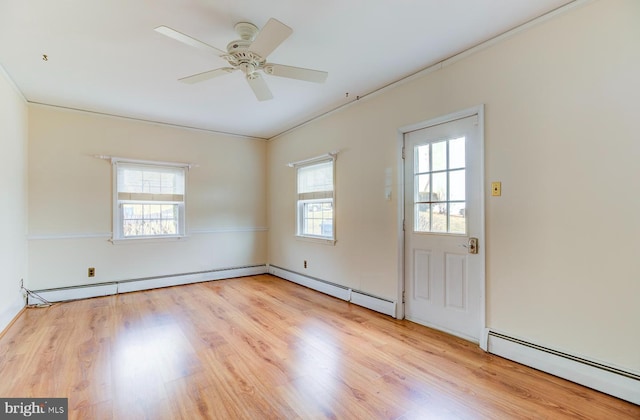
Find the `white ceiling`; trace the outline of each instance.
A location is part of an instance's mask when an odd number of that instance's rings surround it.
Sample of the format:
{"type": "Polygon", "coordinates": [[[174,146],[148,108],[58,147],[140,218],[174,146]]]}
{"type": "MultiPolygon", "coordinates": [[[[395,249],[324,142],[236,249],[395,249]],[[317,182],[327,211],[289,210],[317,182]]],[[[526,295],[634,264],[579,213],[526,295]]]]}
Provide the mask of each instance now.
{"type": "Polygon", "coordinates": [[[261,138],[268,138],[469,48],[571,1],[561,0],[336,0],[311,1],[285,0],[0,0],[0,63],[28,101],[261,138]],[[238,38],[233,26],[239,21],[248,21],[261,28],[271,16],[292,27],[293,33],[268,57],[270,62],[327,71],[329,75],[324,85],[264,75],[274,96],[274,100],[259,102],[254,96],[240,71],[193,85],[177,82],[178,78],[228,65],[224,60],[208,52],[177,42],[154,31],[157,26],[166,25],[223,50],[229,42],[238,38]]]}

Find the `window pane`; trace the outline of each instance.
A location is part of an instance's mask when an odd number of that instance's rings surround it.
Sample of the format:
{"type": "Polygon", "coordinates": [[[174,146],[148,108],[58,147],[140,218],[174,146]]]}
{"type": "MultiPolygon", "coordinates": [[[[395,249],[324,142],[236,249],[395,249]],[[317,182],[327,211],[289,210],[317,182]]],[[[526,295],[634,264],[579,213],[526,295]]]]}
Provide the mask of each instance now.
{"type": "Polygon", "coordinates": [[[429,232],[431,224],[430,219],[429,204],[420,203],[415,205],[414,227],[414,231],[419,232],[429,232]]]}
{"type": "Polygon", "coordinates": [[[302,231],[301,234],[306,235],[333,238],[333,205],[332,201],[322,200],[309,200],[301,203],[301,210],[302,214],[301,227],[302,231]]]}
{"type": "Polygon", "coordinates": [[[416,178],[415,185],[417,189],[415,199],[416,202],[422,202],[433,201],[429,198],[431,197],[430,192],[430,174],[426,174],[424,175],[417,175],[416,178]]]}
{"type": "Polygon", "coordinates": [[[433,171],[445,170],[447,167],[447,141],[440,141],[442,142],[432,143],[432,161],[433,171]]]}
{"type": "Polygon", "coordinates": [[[450,232],[453,233],[458,233],[462,234],[466,233],[466,203],[450,203],[450,214],[449,218],[450,232]]]}
{"type": "Polygon", "coordinates": [[[449,200],[454,201],[462,201],[466,199],[465,194],[465,170],[450,171],[449,175],[450,182],[449,186],[450,190],[450,195],[449,200]]]}
{"type": "Polygon", "coordinates": [[[415,165],[416,169],[416,173],[422,173],[430,171],[430,164],[429,160],[430,154],[430,146],[428,143],[427,145],[417,146],[415,151],[416,161],[415,165]]]}
{"type": "Polygon", "coordinates": [[[432,197],[434,199],[430,201],[447,201],[447,175],[446,171],[441,173],[436,173],[432,174],[433,186],[432,197]]]}
{"type": "Polygon", "coordinates": [[[149,204],[134,203],[132,204],[122,204],[122,217],[123,237],[143,236],[166,235],[173,235],[178,234],[178,204],[171,205],[149,204]]]}
{"type": "Polygon", "coordinates": [[[432,216],[432,221],[431,232],[447,232],[447,204],[431,204],[432,216]]]}
{"type": "Polygon", "coordinates": [[[462,138],[454,139],[449,141],[449,169],[463,168],[466,166],[465,145],[465,137],[460,137],[462,138]]]}

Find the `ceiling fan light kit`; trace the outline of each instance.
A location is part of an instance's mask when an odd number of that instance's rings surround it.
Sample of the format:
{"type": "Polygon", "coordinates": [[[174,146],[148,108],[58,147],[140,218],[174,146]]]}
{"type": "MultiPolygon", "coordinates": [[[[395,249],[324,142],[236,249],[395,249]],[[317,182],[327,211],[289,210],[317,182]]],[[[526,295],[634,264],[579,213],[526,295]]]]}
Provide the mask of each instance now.
{"type": "Polygon", "coordinates": [[[275,19],[271,18],[261,31],[253,24],[246,22],[236,23],[235,29],[241,39],[228,43],[226,53],[212,46],[166,26],[160,26],[154,29],[164,35],[190,46],[211,51],[228,62],[231,67],[225,67],[207,71],[182,78],[178,81],[191,84],[200,82],[239,70],[243,72],[247,81],[257,99],[261,101],[273,99],[273,95],[259,72],[279,77],[289,78],[317,83],[323,83],[328,76],[327,72],[266,62],[267,56],[289,37],[293,31],[290,27],[275,19]]]}

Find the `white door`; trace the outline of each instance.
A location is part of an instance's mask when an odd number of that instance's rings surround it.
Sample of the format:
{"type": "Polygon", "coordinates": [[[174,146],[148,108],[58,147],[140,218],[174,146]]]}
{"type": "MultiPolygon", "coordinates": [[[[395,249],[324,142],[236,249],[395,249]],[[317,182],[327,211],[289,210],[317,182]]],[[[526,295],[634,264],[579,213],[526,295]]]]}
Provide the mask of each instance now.
{"type": "Polygon", "coordinates": [[[484,243],[483,239],[484,223],[482,188],[483,183],[482,142],[478,112],[471,116],[445,118],[421,128],[404,134],[405,234],[405,317],[412,321],[442,330],[478,343],[484,323],[484,243]]]}

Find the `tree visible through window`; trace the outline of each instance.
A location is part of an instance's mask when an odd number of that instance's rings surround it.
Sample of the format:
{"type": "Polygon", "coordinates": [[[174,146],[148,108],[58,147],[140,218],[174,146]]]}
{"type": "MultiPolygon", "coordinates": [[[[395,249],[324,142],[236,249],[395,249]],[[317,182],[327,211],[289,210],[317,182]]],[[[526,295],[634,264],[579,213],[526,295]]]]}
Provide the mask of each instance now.
{"type": "Polygon", "coordinates": [[[415,182],[415,212],[414,231],[419,232],[428,232],[466,234],[466,172],[465,137],[452,139],[443,140],[416,146],[415,160],[415,182]]]}
{"type": "Polygon", "coordinates": [[[175,237],[184,236],[185,200],[185,175],[186,167],[162,165],[115,162],[115,180],[114,185],[116,186],[114,216],[114,239],[144,238],[153,237],[175,237]]]}
{"type": "Polygon", "coordinates": [[[297,191],[298,195],[297,206],[297,232],[298,236],[335,240],[334,221],[334,158],[297,167],[297,191]]]}

